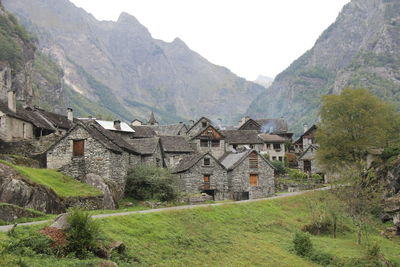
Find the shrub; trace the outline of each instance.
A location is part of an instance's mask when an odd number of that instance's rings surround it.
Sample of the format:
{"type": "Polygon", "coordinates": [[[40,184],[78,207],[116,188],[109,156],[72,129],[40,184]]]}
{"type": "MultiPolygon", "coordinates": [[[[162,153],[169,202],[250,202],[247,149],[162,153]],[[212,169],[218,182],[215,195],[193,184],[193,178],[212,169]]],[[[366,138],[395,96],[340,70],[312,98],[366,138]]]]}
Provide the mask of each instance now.
{"type": "Polygon", "coordinates": [[[99,224],[92,219],[88,212],[77,207],[69,210],[69,214],[67,220],[70,226],[66,232],[67,239],[68,243],[67,248],[67,252],[74,253],[76,257],[80,258],[84,258],[88,253],[90,251],[97,247],[98,242],[100,234],[99,224]]]}
{"type": "Polygon", "coordinates": [[[306,180],[308,177],[309,176],[305,173],[299,170],[294,169],[290,169],[290,172],[289,170],[288,174],[291,179],[298,180],[306,180]]]}
{"type": "Polygon", "coordinates": [[[294,247],[296,254],[303,257],[310,256],[313,251],[313,247],[312,243],[308,234],[301,232],[297,232],[294,237],[293,241],[294,247]]]}
{"type": "Polygon", "coordinates": [[[51,239],[46,236],[42,235],[38,233],[31,233],[27,236],[19,237],[15,235],[11,242],[6,246],[5,251],[18,255],[28,256],[32,256],[36,254],[42,254],[51,255],[53,254],[51,246],[53,242],[51,239]]]}
{"type": "Polygon", "coordinates": [[[320,251],[313,251],[309,257],[310,260],[323,266],[327,266],[333,263],[334,262],[334,258],[331,254],[322,252],[320,251]]]}
{"type": "Polygon", "coordinates": [[[136,166],[134,169],[132,169],[128,172],[125,193],[127,197],[131,197],[137,200],[151,200],[170,201],[176,199],[178,194],[177,191],[176,181],[173,175],[166,169],[144,164],[136,166]]]}
{"type": "Polygon", "coordinates": [[[287,173],[287,169],[285,168],[284,163],[283,163],[279,161],[272,161],[272,164],[275,169],[275,174],[278,175],[283,175],[287,173]]]}

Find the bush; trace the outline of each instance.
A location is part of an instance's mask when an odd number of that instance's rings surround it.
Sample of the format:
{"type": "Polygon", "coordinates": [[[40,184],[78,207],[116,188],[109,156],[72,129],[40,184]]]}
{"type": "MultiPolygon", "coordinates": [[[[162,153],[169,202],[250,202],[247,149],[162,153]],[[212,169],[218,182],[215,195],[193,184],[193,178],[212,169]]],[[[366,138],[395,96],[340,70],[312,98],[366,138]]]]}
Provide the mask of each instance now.
{"type": "Polygon", "coordinates": [[[68,243],[66,250],[70,253],[74,253],[77,258],[83,258],[87,255],[89,251],[93,251],[97,246],[99,239],[100,233],[99,224],[92,219],[88,212],[85,211],[80,208],[76,207],[69,210],[69,214],[67,220],[70,226],[66,232],[67,239],[68,243]]]}
{"type": "Polygon", "coordinates": [[[298,180],[306,180],[308,177],[309,176],[305,173],[299,170],[294,169],[290,169],[290,172],[289,170],[288,174],[291,179],[298,180]]]}
{"type": "Polygon", "coordinates": [[[125,193],[127,197],[131,197],[137,200],[152,200],[169,201],[177,199],[178,194],[175,177],[166,169],[144,164],[136,166],[134,169],[132,169],[128,172],[125,193]]]}
{"type": "Polygon", "coordinates": [[[278,175],[283,175],[287,173],[287,169],[285,168],[284,163],[283,163],[279,161],[272,161],[272,164],[275,169],[275,174],[278,175]]]}
{"type": "Polygon", "coordinates": [[[15,235],[11,242],[6,246],[5,251],[11,253],[18,255],[25,256],[32,256],[36,254],[41,254],[52,255],[53,253],[51,246],[54,242],[48,237],[38,233],[31,233],[27,236],[20,237],[15,235]]]}
{"type": "Polygon", "coordinates": [[[334,262],[334,258],[331,254],[322,252],[320,251],[314,251],[309,257],[310,260],[323,266],[327,266],[333,263],[334,262]]]}
{"type": "Polygon", "coordinates": [[[295,251],[297,255],[304,257],[309,256],[311,255],[313,251],[313,247],[312,243],[308,234],[301,232],[297,232],[294,237],[293,242],[295,251]]]}

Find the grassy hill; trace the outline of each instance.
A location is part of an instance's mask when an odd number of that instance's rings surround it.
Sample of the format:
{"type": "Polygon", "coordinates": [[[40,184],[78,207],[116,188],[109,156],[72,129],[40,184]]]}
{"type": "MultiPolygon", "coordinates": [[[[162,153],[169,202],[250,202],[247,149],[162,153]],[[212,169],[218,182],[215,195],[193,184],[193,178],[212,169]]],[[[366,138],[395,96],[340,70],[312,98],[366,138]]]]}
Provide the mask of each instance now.
{"type": "MultiPolygon", "coordinates": [[[[118,262],[119,266],[296,266],[321,266],[297,255],[293,251],[292,239],[295,233],[311,221],[311,214],[309,208],[309,200],[318,200],[318,192],[295,197],[235,205],[218,206],[186,210],[134,215],[101,219],[101,224],[104,235],[115,240],[122,240],[127,245],[127,254],[136,262],[128,264],[122,261],[118,262]]],[[[357,245],[354,227],[349,219],[343,217],[338,237],[335,239],[327,235],[312,236],[311,240],[318,251],[329,253],[342,260],[364,258],[366,251],[366,245],[357,245]]],[[[377,220],[376,224],[371,224],[369,239],[370,243],[377,242],[386,258],[400,265],[400,237],[391,240],[383,238],[379,233],[382,227],[377,220]]],[[[30,257],[24,256],[20,259],[29,266],[87,266],[100,260],[95,258],[82,261],[75,259],[61,259],[44,256],[36,256],[30,257]]],[[[17,265],[19,257],[9,254],[2,254],[0,261],[0,266],[10,266],[17,265]]],[[[4,234],[0,234],[0,249],[2,243],[7,242],[8,237],[4,234]]],[[[18,230],[29,232],[40,228],[37,226],[18,230]]]]}

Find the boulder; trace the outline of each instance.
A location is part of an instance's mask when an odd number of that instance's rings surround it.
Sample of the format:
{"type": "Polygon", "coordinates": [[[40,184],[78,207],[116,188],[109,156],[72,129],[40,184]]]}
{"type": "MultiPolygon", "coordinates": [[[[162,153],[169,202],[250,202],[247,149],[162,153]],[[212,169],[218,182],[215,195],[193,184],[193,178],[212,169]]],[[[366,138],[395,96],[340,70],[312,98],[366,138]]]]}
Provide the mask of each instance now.
{"type": "Polygon", "coordinates": [[[13,204],[21,207],[34,209],[43,212],[56,214],[64,211],[66,207],[65,206],[62,199],[56,195],[54,191],[44,186],[32,182],[21,175],[13,168],[0,163],[0,202],[13,204]]]}
{"type": "Polygon", "coordinates": [[[5,204],[0,203],[0,220],[10,222],[19,218],[33,218],[41,216],[39,213],[36,213],[26,209],[10,204],[5,204]]]}
{"type": "Polygon", "coordinates": [[[92,173],[88,173],[84,178],[83,182],[95,187],[103,192],[103,209],[116,209],[116,203],[113,192],[112,191],[109,185],[109,183],[106,183],[105,179],[104,179],[98,175],[92,173]]]}
{"type": "Polygon", "coordinates": [[[69,228],[70,226],[67,219],[68,219],[68,214],[66,213],[62,213],[64,214],[61,214],[57,217],[55,218],[53,222],[50,226],[50,227],[55,228],[61,230],[65,230],[69,228]]]}

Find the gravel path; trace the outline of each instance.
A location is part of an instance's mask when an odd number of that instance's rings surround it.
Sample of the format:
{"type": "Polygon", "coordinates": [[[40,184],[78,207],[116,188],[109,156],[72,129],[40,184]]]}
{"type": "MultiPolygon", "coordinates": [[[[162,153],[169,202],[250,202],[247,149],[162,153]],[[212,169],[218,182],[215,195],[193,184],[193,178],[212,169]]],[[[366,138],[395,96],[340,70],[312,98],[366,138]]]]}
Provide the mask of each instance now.
{"type": "MultiPolygon", "coordinates": [[[[240,201],[226,202],[217,203],[209,204],[189,205],[172,207],[165,208],[149,209],[150,210],[133,211],[114,213],[94,215],[93,214],[92,218],[104,218],[118,216],[123,216],[135,214],[143,214],[167,211],[181,210],[197,208],[217,206],[228,205],[234,205],[247,203],[254,202],[290,197],[300,195],[309,192],[314,191],[318,191],[330,189],[330,187],[321,188],[312,190],[310,190],[297,192],[283,193],[276,196],[266,198],[240,201]]],[[[25,226],[41,224],[47,223],[52,220],[43,220],[45,221],[40,221],[24,223],[18,224],[18,226],[25,226]]],[[[0,226],[0,232],[5,232],[10,230],[14,225],[6,225],[4,226],[0,226]]]]}

